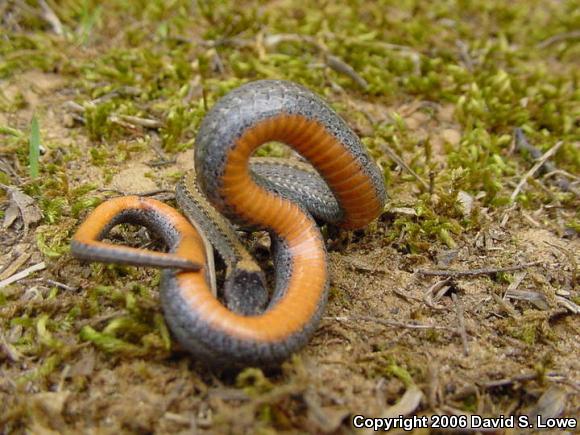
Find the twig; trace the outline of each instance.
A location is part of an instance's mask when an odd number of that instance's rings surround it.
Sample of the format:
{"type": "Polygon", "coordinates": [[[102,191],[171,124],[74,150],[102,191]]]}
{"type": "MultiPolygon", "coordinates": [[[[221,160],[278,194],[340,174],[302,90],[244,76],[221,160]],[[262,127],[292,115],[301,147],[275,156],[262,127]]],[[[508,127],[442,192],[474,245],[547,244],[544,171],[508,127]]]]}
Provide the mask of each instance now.
{"type": "Polygon", "coordinates": [[[88,102],[88,104],[97,105],[101,104],[112,99],[120,96],[125,97],[136,97],[140,95],[142,91],[138,87],[127,86],[123,85],[95,99],[88,102]]]}
{"type": "Polygon", "coordinates": [[[84,107],[80,104],[74,101],[70,100],[63,103],[63,107],[66,109],[75,113],[82,114],[85,112],[85,107],[84,107]]]}
{"type": "MultiPolygon", "coordinates": [[[[541,374],[537,373],[529,373],[527,374],[517,375],[511,378],[506,378],[494,381],[482,382],[477,383],[484,388],[488,389],[500,387],[509,385],[513,384],[517,382],[528,381],[537,379],[541,378],[541,374]]],[[[565,377],[557,373],[552,372],[545,374],[545,377],[555,380],[565,377]]]]}
{"type": "Polygon", "coordinates": [[[326,62],[328,66],[337,72],[346,75],[352,79],[356,84],[364,90],[368,89],[368,82],[355,71],[354,68],[336,56],[328,54],[326,56],[326,62]]]}
{"type": "Polygon", "coordinates": [[[468,340],[465,325],[464,314],[464,310],[463,305],[455,293],[452,293],[452,299],[455,304],[457,317],[459,326],[458,330],[461,338],[463,349],[464,356],[469,356],[468,340]]]}
{"type": "Polygon", "coordinates": [[[37,271],[45,269],[46,265],[43,261],[39,263],[21,271],[4,280],[0,281],[0,289],[1,289],[13,283],[25,278],[31,274],[37,271]]]}
{"type": "Polygon", "coordinates": [[[538,222],[531,216],[526,212],[522,210],[520,212],[523,218],[527,220],[532,226],[537,228],[541,228],[541,224],[538,222]]]}
{"type": "Polygon", "coordinates": [[[544,175],[543,178],[549,178],[555,176],[560,176],[565,177],[570,179],[574,182],[578,182],[580,181],[580,177],[574,175],[568,172],[561,169],[556,169],[554,170],[549,172],[544,175]]]}
{"type": "Polygon", "coordinates": [[[268,48],[274,47],[283,42],[305,42],[313,46],[320,51],[327,51],[326,47],[323,45],[313,37],[308,35],[293,34],[287,33],[279,33],[265,36],[263,39],[264,46],[268,48]]]}
{"type": "MultiPolygon", "coordinates": [[[[136,126],[155,130],[160,128],[164,125],[160,120],[140,117],[127,115],[109,115],[109,121],[130,129],[136,126]]],[[[79,115],[76,119],[83,121],[85,120],[81,115],[85,114],[86,108],[79,104],[73,101],[68,101],[63,104],[64,108],[77,115],[79,115]]],[[[105,97],[110,96],[123,95],[127,94],[132,96],[136,89],[130,88],[120,89],[122,88],[104,96],[100,99],[92,100],[89,104],[95,105],[101,102],[105,101],[105,97]]]]}
{"type": "Polygon", "coordinates": [[[341,322],[347,322],[364,321],[368,322],[377,323],[385,326],[401,328],[412,329],[427,329],[446,330],[456,332],[455,329],[443,326],[436,325],[416,324],[408,324],[400,322],[387,320],[375,317],[367,316],[361,316],[356,315],[352,316],[347,316],[325,317],[324,320],[333,320],[341,322]]]}
{"type": "Polygon", "coordinates": [[[273,35],[269,35],[263,38],[263,43],[265,47],[273,47],[283,42],[305,42],[316,48],[324,58],[326,65],[335,71],[349,77],[360,87],[364,90],[368,89],[368,84],[366,80],[359,75],[353,67],[340,58],[332,54],[327,47],[312,37],[307,35],[291,34],[275,34],[273,35]]]}
{"type": "MultiPolygon", "coordinates": [[[[515,128],[514,131],[516,150],[521,151],[527,151],[532,157],[535,160],[542,158],[542,152],[534,146],[530,144],[521,128],[515,128]]],[[[546,161],[542,166],[538,168],[538,173],[541,175],[549,173],[550,176],[561,173],[552,162],[546,161]]],[[[571,191],[571,184],[567,179],[561,176],[555,176],[555,184],[561,189],[565,191],[571,191]]]]}
{"type": "Polygon", "coordinates": [[[417,272],[423,275],[430,276],[445,276],[450,277],[469,276],[486,275],[490,275],[501,272],[508,272],[525,269],[536,265],[541,264],[541,261],[536,261],[534,262],[521,264],[519,265],[495,268],[484,268],[461,271],[449,270],[429,270],[419,269],[417,272]]]}
{"type": "Polygon", "coordinates": [[[420,182],[420,184],[424,187],[425,191],[429,191],[430,187],[428,183],[419,175],[403,161],[401,157],[400,157],[387,145],[384,142],[382,145],[385,151],[393,161],[394,161],[400,166],[406,170],[414,177],[420,182]]]}
{"type": "Polygon", "coordinates": [[[556,295],[555,298],[556,302],[571,312],[575,314],[580,314],[580,306],[569,299],[566,298],[561,296],[556,295]]]}
{"type": "Polygon", "coordinates": [[[563,41],[570,39],[580,39],[580,30],[573,31],[557,34],[553,36],[546,39],[538,44],[537,47],[542,49],[547,47],[555,43],[563,41]]]}
{"type": "Polygon", "coordinates": [[[546,162],[550,158],[558,151],[563,144],[563,141],[560,141],[542,155],[536,163],[522,178],[514,190],[510,198],[511,202],[513,202],[524,186],[527,182],[528,178],[532,177],[546,162]]]}
{"type": "Polygon", "coordinates": [[[75,288],[66,284],[50,279],[45,279],[44,281],[48,284],[68,291],[73,292],[77,290],[77,288],[75,288]]]}

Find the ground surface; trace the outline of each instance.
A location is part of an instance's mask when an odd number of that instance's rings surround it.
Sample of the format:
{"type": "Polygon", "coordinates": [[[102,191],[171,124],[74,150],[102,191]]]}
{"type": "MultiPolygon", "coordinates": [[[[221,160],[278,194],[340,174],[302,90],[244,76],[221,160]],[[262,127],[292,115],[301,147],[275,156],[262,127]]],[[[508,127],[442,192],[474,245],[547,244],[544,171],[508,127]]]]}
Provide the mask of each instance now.
{"type": "MultiPolygon", "coordinates": [[[[29,2],[11,0],[0,3],[0,166],[2,230],[0,244],[0,433],[254,433],[295,432],[350,433],[353,415],[580,415],[578,254],[580,157],[578,127],[579,5],[577,1],[373,2],[324,2],[310,9],[290,1],[258,2],[112,1],[101,7],[98,2],[77,0],[29,2]],[[283,78],[298,81],[324,96],[355,129],[383,169],[391,197],[382,218],[366,230],[347,235],[326,229],[332,279],[329,303],[320,326],[308,346],[274,373],[249,368],[239,373],[219,373],[200,367],[169,337],[158,302],[158,271],[141,268],[79,264],[68,254],[68,241],[83,217],[102,200],[120,194],[168,190],[156,196],[171,203],[174,183],[191,165],[196,127],[206,111],[222,94],[246,81],[259,78],[283,78]],[[29,144],[34,142],[33,114],[40,127],[39,177],[30,177],[29,144]],[[534,164],[529,145],[543,154],[552,148],[551,166],[524,177],[534,164]],[[472,271],[484,268],[481,274],[428,275],[425,271],[472,271]]],[[[124,227],[115,236],[138,245],[147,244],[147,235],[124,227]]],[[[285,154],[279,145],[269,145],[263,154],[285,154]]]]}

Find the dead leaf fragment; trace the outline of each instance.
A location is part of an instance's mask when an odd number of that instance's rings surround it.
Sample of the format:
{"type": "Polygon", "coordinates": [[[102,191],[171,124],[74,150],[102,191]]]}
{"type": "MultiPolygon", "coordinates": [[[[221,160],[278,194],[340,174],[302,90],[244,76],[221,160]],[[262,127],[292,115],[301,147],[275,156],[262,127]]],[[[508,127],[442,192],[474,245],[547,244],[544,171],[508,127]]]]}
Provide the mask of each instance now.
{"type": "Polygon", "coordinates": [[[24,235],[27,235],[30,225],[39,222],[42,217],[42,213],[33,198],[25,194],[19,189],[15,187],[8,187],[7,190],[8,191],[10,204],[5,214],[5,218],[3,224],[4,229],[8,228],[12,225],[20,215],[22,219],[24,227],[24,235]]]}
{"type": "Polygon", "coordinates": [[[558,417],[563,411],[566,405],[567,395],[566,391],[561,387],[557,385],[554,385],[543,393],[536,403],[529,412],[532,421],[536,421],[538,416],[540,416],[545,419],[558,417]]]}

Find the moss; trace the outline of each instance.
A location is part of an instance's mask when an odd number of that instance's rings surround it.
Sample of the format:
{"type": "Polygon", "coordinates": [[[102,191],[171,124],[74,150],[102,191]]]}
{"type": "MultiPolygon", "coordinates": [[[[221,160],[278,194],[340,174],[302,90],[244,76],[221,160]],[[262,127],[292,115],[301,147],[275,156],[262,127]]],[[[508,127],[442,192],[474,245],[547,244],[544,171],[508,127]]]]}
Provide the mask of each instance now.
{"type": "Polygon", "coordinates": [[[36,231],[36,243],[39,250],[42,254],[49,258],[57,258],[70,251],[69,245],[70,239],[70,234],[67,232],[63,232],[60,228],[46,226],[36,231]]]}
{"type": "Polygon", "coordinates": [[[144,350],[133,344],[104,333],[101,333],[89,326],[85,326],[81,330],[79,335],[82,340],[90,341],[91,342],[100,349],[105,352],[113,354],[119,354],[127,356],[139,356],[145,354],[144,350]]]}
{"type": "Polygon", "coordinates": [[[243,389],[249,396],[256,396],[272,390],[273,386],[271,382],[265,376],[261,369],[253,368],[246,368],[237,375],[236,380],[236,386],[243,389]]]}
{"type": "MultiPolygon", "coordinates": [[[[31,232],[47,267],[42,276],[83,287],[78,293],[42,284],[41,298],[23,302],[19,298],[29,282],[15,283],[0,292],[3,327],[17,338],[9,344],[26,357],[26,371],[17,382],[34,392],[75,365],[73,349],[97,348],[95,354],[148,361],[167,357],[172,342],[156,296],[160,273],[121,265],[80,266],[69,258],[69,240],[79,221],[106,197],[96,190],[109,184],[122,166],[151,159],[150,143],[159,143],[167,154],[179,153],[195,146],[195,135],[206,111],[224,94],[243,83],[262,78],[292,79],[322,95],[362,135],[364,144],[381,167],[391,195],[385,216],[363,235],[353,236],[373,249],[393,246],[407,255],[402,261],[418,267],[435,251],[469,246],[476,235],[485,235],[489,225],[501,217],[516,184],[535,162],[531,156],[514,151],[513,128],[520,127],[530,143],[543,152],[563,141],[552,161],[567,173],[579,174],[578,123],[579,74],[576,64],[580,48],[575,39],[558,38],[576,30],[579,15],[576,1],[547,2],[459,1],[428,3],[413,0],[324,2],[315,6],[289,1],[271,3],[254,0],[171,1],[115,0],[104,6],[93,0],[48,1],[61,22],[63,33],[57,36],[34,2],[7,2],[0,24],[4,31],[0,43],[0,153],[6,157],[0,172],[1,184],[20,184],[42,210],[42,221],[31,232]],[[45,153],[38,157],[38,179],[27,179],[29,128],[32,110],[37,114],[45,153]],[[71,99],[82,107],[64,134],[50,123],[61,115],[63,99],[71,99]],[[369,87],[365,87],[327,62],[329,53],[351,66],[369,87]],[[122,122],[126,115],[156,120],[157,126],[147,127],[122,122]],[[56,91],[36,80],[43,74],[63,81],[56,91]],[[441,128],[454,129],[459,139],[451,143],[440,138],[441,128]],[[474,200],[471,212],[466,214],[459,201],[466,193],[474,200]],[[395,152],[417,177],[392,160],[384,146],[395,152]],[[299,35],[276,44],[274,38],[279,34],[299,35]],[[416,115],[422,124],[416,129],[410,121],[416,115]],[[72,145],[55,137],[71,135],[72,145]],[[409,263],[415,253],[420,261],[409,263]]],[[[413,347],[390,349],[391,335],[377,346],[385,348],[357,366],[364,377],[396,377],[406,384],[422,381],[424,364],[415,342],[425,347],[447,345],[450,339],[445,331],[430,330],[395,336],[396,340],[414,339],[413,347]]],[[[531,178],[516,200],[523,208],[543,211],[538,220],[562,232],[580,232],[577,198],[552,186],[549,178],[531,178]]],[[[299,399],[300,405],[290,411],[275,404],[256,408],[257,423],[247,431],[266,430],[270,423],[291,431],[311,431],[308,403],[299,399]]],[[[500,325],[503,333],[537,348],[556,339],[549,323],[535,319],[519,323],[509,319],[500,325]]],[[[275,376],[251,368],[237,376],[236,385],[254,398],[276,389],[286,374],[275,376]]],[[[169,188],[183,175],[176,166],[160,169],[153,165],[146,176],[169,188]]],[[[338,284],[330,287],[330,302],[337,308],[356,306],[338,284]]],[[[312,341],[341,347],[329,326],[312,341]]],[[[217,398],[200,379],[188,396],[217,398]]],[[[269,143],[258,154],[279,156],[286,152],[279,144],[269,143]]],[[[69,388],[97,388],[85,377],[74,377],[69,388]]],[[[178,354],[163,366],[179,379],[178,354]]],[[[472,395],[458,405],[472,413],[478,403],[472,395]]],[[[132,228],[119,227],[120,239],[135,240],[132,228]]],[[[362,352],[354,335],[348,337],[348,352],[362,352]]],[[[190,406],[202,415],[206,398],[190,406]]],[[[496,280],[503,285],[512,279],[510,274],[499,274],[496,280]]],[[[350,386],[341,391],[348,401],[350,386]]]]}
{"type": "Polygon", "coordinates": [[[406,387],[408,387],[414,384],[413,379],[410,373],[404,368],[393,362],[386,368],[386,372],[396,377],[402,381],[406,387]]]}

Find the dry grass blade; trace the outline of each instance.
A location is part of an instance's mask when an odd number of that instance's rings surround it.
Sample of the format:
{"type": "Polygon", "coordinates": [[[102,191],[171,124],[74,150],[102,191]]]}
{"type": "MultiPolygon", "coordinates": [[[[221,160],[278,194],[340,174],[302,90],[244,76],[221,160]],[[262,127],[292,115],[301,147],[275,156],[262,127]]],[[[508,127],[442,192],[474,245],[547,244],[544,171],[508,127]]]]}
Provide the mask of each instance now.
{"type": "Polygon", "coordinates": [[[463,303],[460,300],[455,293],[452,293],[452,298],[455,304],[457,317],[459,326],[458,329],[462,342],[463,352],[466,357],[469,356],[469,350],[467,334],[465,326],[464,311],[463,303]]]}
{"type": "Polygon", "coordinates": [[[24,253],[19,256],[13,262],[6,266],[0,275],[0,281],[5,279],[11,276],[22,266],[30,259],[31,255],[30,253],[24,253]]]}
{"type": "Polygon", "coordinates": [[[43,262],[41,262],[11,276],[0,282],[0,289],[1,289],[7,286],[20,280],[25,278],[34,272],[42,270],[46,268],[46,264],[43,262]]]}
{"type": "Polygon", "coordinates": [[[62,24],[59,18],[46,2],[45,0],[38,0],[43,12],[42,15],[45,20],[50,24],[55,34],[59,36],[63,36],[64,32],[62,24]]]}
{"type": "Polygon", "coordinates": [[[430,191],[430,187],[428,183],[418,174],[404,162],[402,158],[395,153],[387,144],[383,143],[381,146],[387,154],[391,159],[419,181],[419,182],[426,191],[430,191]]]}
{"type": "Polygon", "coordinates": [[[580,39],[580,29],[575,31],[567,32],[554,35],[554,36],[550,37],[538,44],[538,48],[546,48],[556,43],[568,40],[580,39]]]}
{"type": "Polygon", "coordinates": [[[436,282],[425,291],[423,299],[426,304],[430,307],[436,309],[443,309],[444,307],[436,304],[444,295],[450,288],[451,278],[446,278],[436,282]]]}
{"type": "Polygon", "coordinates": [[[546,162],[549,159],[558,151],[563,144],[563,141],[559,141],[551,148],[547,152],[543,154],[533,167],[524,175],[512,193],[510,197],[511,202],[514,202],[517,196],[521,191],[527,182],[528,178],[532,177],[546,162]]]}

